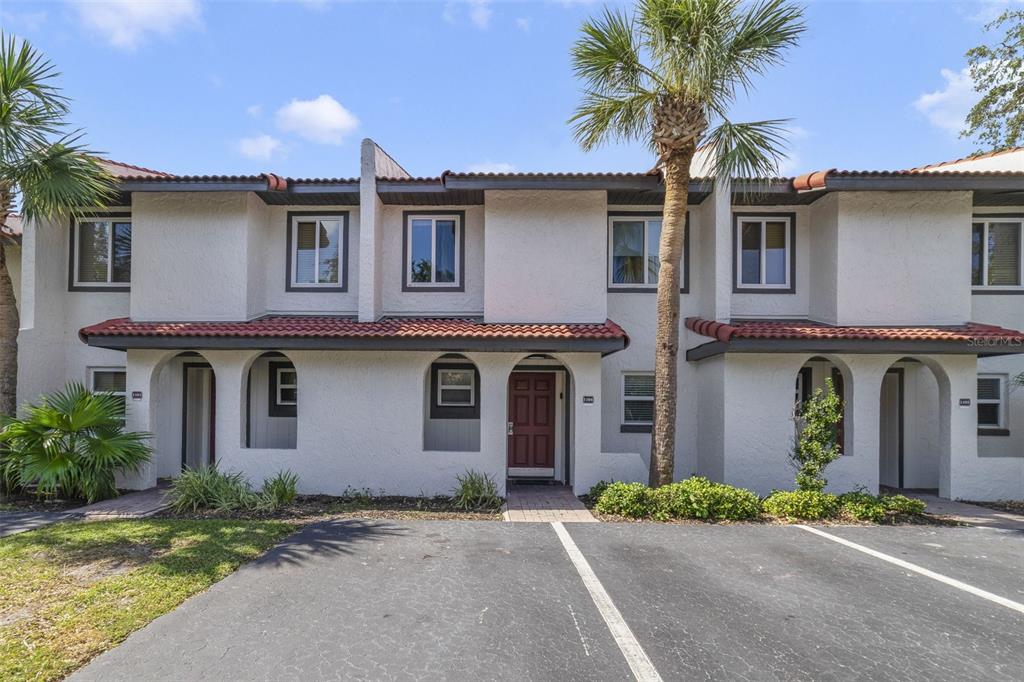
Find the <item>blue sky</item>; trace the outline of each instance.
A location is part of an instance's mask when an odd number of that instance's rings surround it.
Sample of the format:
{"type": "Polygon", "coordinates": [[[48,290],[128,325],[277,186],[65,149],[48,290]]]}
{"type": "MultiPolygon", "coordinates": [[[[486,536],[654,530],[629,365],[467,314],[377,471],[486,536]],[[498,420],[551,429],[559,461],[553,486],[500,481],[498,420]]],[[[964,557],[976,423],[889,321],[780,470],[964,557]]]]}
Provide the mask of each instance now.
{"type": "MultiPolygon", "coordinates": [[[[577,148],[566,124],[580,93],[567,56],[584,17],[600,11],[601,3],[564,0],[521,2],[498,0],[392,2],[152,0],[148,2],[27,2],[0,0],[0,21],[6,30],[31,41],[60,67],[64,89],[73,99],[72,123],[87,130],[89,144],[115,159],[178,173],[242,173],[268,171],[298,177],[345,177],[357,175],[359,139],[372,136],[415,175],[437,175],[443,170],[647,170],[652,160],[643,145],[616,145],[586,154],[577,148]]],[[[756,92],[736,105],[734,119],[792,117],[791,154],[782,171],[796,173],[827,167],[854,169],[900,168],[967,155],[975,148],[955,132],[975,96],[963,72],[965,50],[984,40],[983,25],[1008,4],[1000,0],[894,2],[807,2],[808,31],[785,65],[758,82],[756,92]]]]}

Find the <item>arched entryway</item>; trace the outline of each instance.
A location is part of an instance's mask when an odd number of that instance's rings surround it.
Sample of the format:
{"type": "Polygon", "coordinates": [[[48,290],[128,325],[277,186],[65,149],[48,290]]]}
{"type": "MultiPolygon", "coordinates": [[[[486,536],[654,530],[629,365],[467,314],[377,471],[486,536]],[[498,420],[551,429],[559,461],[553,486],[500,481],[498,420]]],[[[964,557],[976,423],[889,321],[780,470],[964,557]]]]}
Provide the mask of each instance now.
{"type": "Polygon", "coordinates": [[[843,416],[836,428],[836,439],[842,454],[851,454],[853,440],[852,435],[853,422],[852,407],[852,399],[853,387],[851,370],[843,363],[830,357],[816,356],[806,361],[797,374],[794,391],[794,419],[798,432],[802,425],[801,417],[803,404],[814,396],[817,391],[824,391],[830,381],[843,406],[843,416]]]}
{"type": "Polygon", "coordinates": [[[516,364],[509,376],[507,400],[507,468],[509,480],[547,480],[568,483],[571,477],[570,446],[571,421],[570,396],[572,380],[569,370],[561,361],[549,355],[537,354],[525,357],[516,364]]]}
{"type": "Polygon", "coordinates": [[[150,392],[155,402],[151,427],[157,444],[155,460],[157,476],[164,478],[177,476],[184,468],[194,469],[215,464],[217,457],[216,421],[217,407],[217,379],[211,363],[199,352],[187,351],[168,355],[154,368],[150,392]]]}
{"type": "Polygon", "coordinates": [[[479,452],[481,435],[480,426],[481,402],[480,373],[477,365],[462,354],[449,353],[438,357],[429,364],[423,382],[424,401],[423,422],[423,449],[427,451],[450,452],[479,452]]]}
{"type": "Polygon", "coordinates": [[[942,400],[940,387],[945,375],[940,367],[916,358],[906,357],[892,364],[883,376],[879,393],[879,486],[884,489],[908,489],[938,491],[940,484],[940,468],[944,451],[943,428],[940,407],[942,400]]]}
{"type": "Polygon", "coordinates": [[[286,354],[279,352],[266,352],[252,360],[244,374],[244,402],[242,431],[243,437],[242,446],[246,448],[263,449],[296,449],[297,443],[299,399],[300,391],[297,368],[286,354]]]}

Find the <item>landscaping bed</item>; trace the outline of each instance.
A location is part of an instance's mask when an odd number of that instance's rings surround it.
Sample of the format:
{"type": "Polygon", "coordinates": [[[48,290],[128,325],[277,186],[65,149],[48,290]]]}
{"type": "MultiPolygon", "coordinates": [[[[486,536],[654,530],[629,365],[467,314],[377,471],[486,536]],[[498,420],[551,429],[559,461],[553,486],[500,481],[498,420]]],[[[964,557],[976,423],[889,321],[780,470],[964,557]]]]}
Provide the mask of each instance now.
{"type": "Polygon", "coordinates": [[[8,495],[0,495],[0,512],[8,511],[25,512],[62,512],[81,507],[87,504],[84,500],[49,498],[42,497],[26,492],[21,492],[8,495]]]}
{"type": "Polygon", "coordinates": [[[242,564],[257,557],[294,530],[293,525],[276,521],[134,520],[62,523],[0,539],[0,680],[59,680],[162,614],[172,610],[189,597],[227,576],[242,564]]]}
{"type": "Polygon", "coordinates": [[[450,497],[437,497],[431,498],[390,496],[376,497],[360,495],[341,497],[322,495],[297,495],[295,500],[276,509],[245,509],[225,510],[205,509],[177,512],[170,509],[160,513],[157,518],[198,519],[251,519],[280,520],[292,523],[303,523],[338,518],[384,519],[395,520],[478,520],[501,521],[500,510],[461,510],[450,497]]]}

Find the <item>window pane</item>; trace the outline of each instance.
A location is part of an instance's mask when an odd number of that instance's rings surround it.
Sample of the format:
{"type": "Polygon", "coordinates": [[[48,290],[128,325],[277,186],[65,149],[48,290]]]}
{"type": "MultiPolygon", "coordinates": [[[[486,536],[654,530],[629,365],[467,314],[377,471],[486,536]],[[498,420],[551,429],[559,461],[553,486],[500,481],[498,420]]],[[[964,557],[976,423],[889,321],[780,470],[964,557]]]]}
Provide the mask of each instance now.
{"type": "Polygon", "coordinates": [[[282,370],[279,374],[278,383],[282,386],[295,386],[297,383],[297,376],[295,371],[291,370],[282,370]]]}
{"type": "Polygon", "coordinates": [[[972,253],[971,260],[972,276],[971,283],[976,286],[983,284],[982,274],[983,260],[983,250],[982,246],[984,230],[984,226],[981,222],[972,224],[972,253]]]}
{"type": "Polygon", "coordinates": [[[652,220],[647,223],[648,237],[647,260],[647,283],[652,284],[657,284],[660,268],[659,250],[662,226],[662,220],[652,220]]]}
{"type": "Polygon", "coordinates": [[[986,403],[984,404],[978,403],[978,424],[985,426],[999,426],[999,407],[998,403],[986,403]]]}
{"type": "Polygon", "coordinates": [[[761,248],[761,223],[742,222],[741,227],[741,283],[748,284],[761,284],[760,252],[761,248]]]}
{"type": "Polygon", "coordinates": [[[280,404],[297,404],[297,388],[280,388],[280,404]]]}
{"type": "Polygon", "coordinates": [[[439,375],[441,385],[447,387],[454,387],[458,386],[471,387],[473,384],[473,370],[440,370],[439,375]]]}
{"type": "Polygon", "coordinates": [[[644,221],[617,221],[613,223],[612,238],[612,282],[616,284],[642,284],[644,280],[644,221]]]}
{"type": "Polygon", "coordinates": [[[454,404],[471,405],[472,403],[471,391],[467,389],[441,389],[441,403],[448,405],[454,404]]]}
{"type": "Polygon", "coordinates": [[[308,284],[315,283],[315,258],[316,236],[316,224],[312,222],[298,222],[296,230],[295,282],[308,284]]]}
{"type": "Polygon", "coordinates": [[[438,220],[435,225],[436,237],[435,253],[436,261],[436,271],[435,282],[448,283],[455,283],[456,239],[456,224],[454,220],[438,220]]]}
{"type": "Polygon", "coordinates": [[[104,283],[108,282],[108,223],[98,221],[96,222],[83,222],[78,225],[79,234],[78,239],[78,282],[95,282],[104,283]]]}
{"type": "Polygon", "coordinates": [[[114,234],[113,245],[113,257],[111,282],[130,283],[131,275],[131,223],[125,222],[114,222],[113,227],[114,234]]]}
{"type": "Polygon", "coordinates": [[[112,370],[110,371],[104,370],[93,372],[93,383],[92,390],[98,392],[105,392],[124,393],[126,389],[126,372],[112,370]]]}
{"type": "Polygon", "coordinates": [[[411,282],[432,282],[431,274],[432,270],[431,259],[432,221],[428,219],[412,220],[410,246],[411,270],[411,282]]]}
{"type": "Polygon", "coordinates": [[[642,396],[653,397],[654,393],[654,374],[646,375],[637,374],[633,375],[624,375],[624,395],[630,397],[638,397],[642,396]]]}
{"type": "Polygon", "coordinates": [[[319,248],[318,283],[339,283],[339,246],[341,230],[339,221],[319,221],[319,248]]]}
{"type": "Polygon", "coordinates": [[[786,284],[786,222],[773,221],[766,223],[766,251],[765,256],[766,284],[786,284]]]}
{"type": "Polygon", "coordinates": [[[640,401],[636,400],[626,400],[624,404],[624,418],[626,422],[653,422],[653,401],[649,400],[640,401]]]}
{"type": "Polygon", "coordinates": [[[977,391],[979,400],[998,400],[1001,398],[1000,393],[1000,380],[997,378],[977,378],[977,391]]]}
{"type": "Polygon", "coordinates": [[[1019,259],[1020,251],[1018,223],[990,223],[988,233],[988,285],[1019,285],[1019,259]]]}

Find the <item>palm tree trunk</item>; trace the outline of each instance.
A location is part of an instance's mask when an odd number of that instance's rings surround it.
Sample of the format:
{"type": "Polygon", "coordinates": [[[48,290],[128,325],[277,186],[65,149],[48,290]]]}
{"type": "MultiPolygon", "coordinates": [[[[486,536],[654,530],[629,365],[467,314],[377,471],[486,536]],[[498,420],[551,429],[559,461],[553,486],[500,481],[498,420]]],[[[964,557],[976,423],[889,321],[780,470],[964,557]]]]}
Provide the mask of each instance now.
{"type": "Polygon", "coordinates": [[[659,251],[660,266],[657,295],[657,328],[656,332],[654,418],[650,464],[650,486],[656,487],[673,482],[676,428],[678,353],[679,347],[680,269],[685,237],[685,226],[691,163],[695,150],[695,143],[691,141],[667,157],[663,166],[665,197],[659,251]]]}
{"type": "MultiPolygon", "coordinates": [[[[17,340],[20,323],[13,286],[7,265],[5,237],[0,237],[0,415],[15,416],[17,401],[17,388],[18,356],[17,340]]],[[[6,225],[7,219],[11,212],[11,193],[9,187],[0,187],[0,226],[6,225]]]]}

